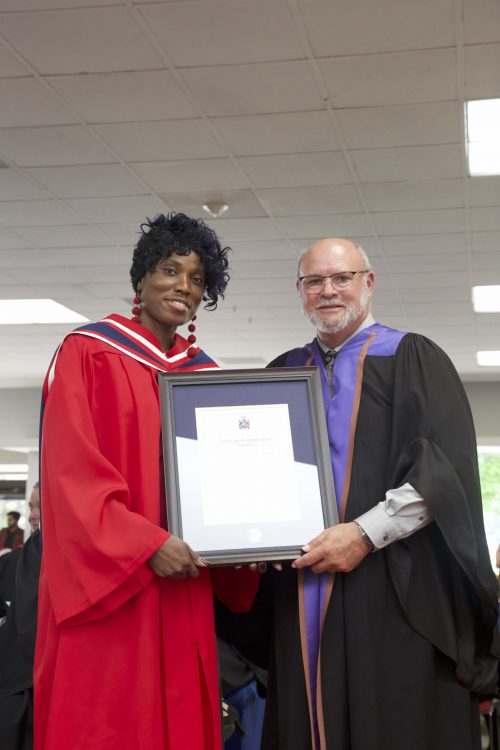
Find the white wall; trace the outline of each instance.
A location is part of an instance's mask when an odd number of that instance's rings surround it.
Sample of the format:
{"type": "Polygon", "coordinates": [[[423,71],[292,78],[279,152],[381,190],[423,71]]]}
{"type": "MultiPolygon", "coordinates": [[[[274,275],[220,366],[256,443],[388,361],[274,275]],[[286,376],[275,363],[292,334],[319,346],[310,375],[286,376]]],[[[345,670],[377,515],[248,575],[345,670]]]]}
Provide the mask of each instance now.
{"type": "Polygon", "coordinates": [[[500,382],[472,382],[464,384],[471,406],[479,444],[486,445],[500,445],[500,382]]]}
{"type": "MultiPolygon", "coordinates": [[[[7,463],[20,462],[20,456],[12,453],[6,454],[1,450],[7,446],[24,446],[28,448],[36,448],[38,444],[38,428],[41,390],[37,388],[25,388],[21,389],[0,389],[0,413],[3,417],[0,421],[0,462],[7,463]]],[[[486,444],[496,443],[500,446],[500,382],[472,382],[464,384],[472,409],[479,443],[486,444]]]]}

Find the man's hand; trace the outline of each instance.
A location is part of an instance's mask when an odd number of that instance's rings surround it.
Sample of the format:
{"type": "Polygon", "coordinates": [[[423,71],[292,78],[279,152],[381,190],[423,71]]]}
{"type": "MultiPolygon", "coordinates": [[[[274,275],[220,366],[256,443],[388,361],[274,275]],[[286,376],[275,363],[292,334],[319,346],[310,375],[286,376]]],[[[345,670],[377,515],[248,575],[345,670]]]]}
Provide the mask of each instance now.
{"type": "Polygon", "coordinates": [[[207,564],[197,555],[191,549],[187,544],[177,537],[172,536],[149,558],[149,564],[154,573],[161,577],[170,577],[177,580],[189,577],[198,577],[199,574],[198,567],[207,567],[207,564]]]}
{"type": "Polygon", "coordinates": [[[361,537],[359,527],[353,522],[349,522],[330,527],[303,547],[305,554],[292,563],[292,568],[301,569],[309,566],[314,573],[333,572],[348,572],[354,569],[364,558],[370,550],[361,537]]]}

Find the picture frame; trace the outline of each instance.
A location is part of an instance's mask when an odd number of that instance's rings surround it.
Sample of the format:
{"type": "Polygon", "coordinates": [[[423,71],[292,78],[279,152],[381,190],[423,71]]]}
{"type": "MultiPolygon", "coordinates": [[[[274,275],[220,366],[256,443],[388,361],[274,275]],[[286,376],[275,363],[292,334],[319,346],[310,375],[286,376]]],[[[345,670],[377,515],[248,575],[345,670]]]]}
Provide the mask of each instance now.
{"type": "Polygon", "coordinates": [[[301,546],[328,527],[338,522],[337,507],[318,367],[228,370],[216,369],[191,372],[159,373],[159,383],[168,526],[169,531],[183,540],[207,562],[217,565],[237,565],[245,563],[294,559],[301,555],[301,546]]]}

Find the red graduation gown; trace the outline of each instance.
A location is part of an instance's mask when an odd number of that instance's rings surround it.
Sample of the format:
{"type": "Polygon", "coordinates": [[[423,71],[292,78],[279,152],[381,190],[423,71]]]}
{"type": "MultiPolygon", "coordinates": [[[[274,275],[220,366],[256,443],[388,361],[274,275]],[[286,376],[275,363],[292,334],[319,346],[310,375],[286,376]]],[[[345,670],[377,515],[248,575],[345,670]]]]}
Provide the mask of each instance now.
{"type": "MultiPolygon", "coordinates": [[[[128,355],[122,343],[120,350],[93,334],[67,336],[51,369],[52,384],[46,400],[42,438],[42,527],[44,549],[40,582],[38,635],[35,662],[35,750],[219,750],[221,745],[219,699],[212,603],[213,588],[233,609],[244,609],[251,604],[257,579],[246,570],[201,570],[199,578],[178,581],[154,576],[147,559],[167,540],[161,454],[157,369],[128,355]]],[[[197,370],[182,353],[189,345],[178,335],[163,369],[177,369],[180,363],[197,370]]],[[[159,342],[144,328],[116,315],[109,318],[132,336],[139,334],[157,347],[159,342]]],[[[201,367],[216,366],[206,357],[201,367]]]]}

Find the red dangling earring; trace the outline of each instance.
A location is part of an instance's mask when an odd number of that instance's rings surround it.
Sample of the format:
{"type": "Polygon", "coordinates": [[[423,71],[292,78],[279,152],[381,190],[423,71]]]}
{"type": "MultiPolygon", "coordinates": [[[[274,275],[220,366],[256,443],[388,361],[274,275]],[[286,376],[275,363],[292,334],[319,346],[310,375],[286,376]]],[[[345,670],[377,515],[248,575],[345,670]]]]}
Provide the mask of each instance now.
{"type": "Polygon", "coordinates": [[[140,322],[139,316],[141,311],[140,304],[141,300],[139,292],[134,298],[133,303],[134,301],[134,306],[132,309],[132,321],[138,323],[140,322]]]}
{"type": "MultiPolygon", "coordinates": [[[[188,327],[190,334],[186,340],[191,344],[195,344],[196,340],[196,336],[193,334],[196,330],[196,326],[194,325],[194,321],[196,321],[197,317],[195,314],[191,320],[191,322],[188,327]]],[[[187,355],[192,358],[197,352],[197,348],[194,346],[190,346],[187,351],[187,355]]]]}

